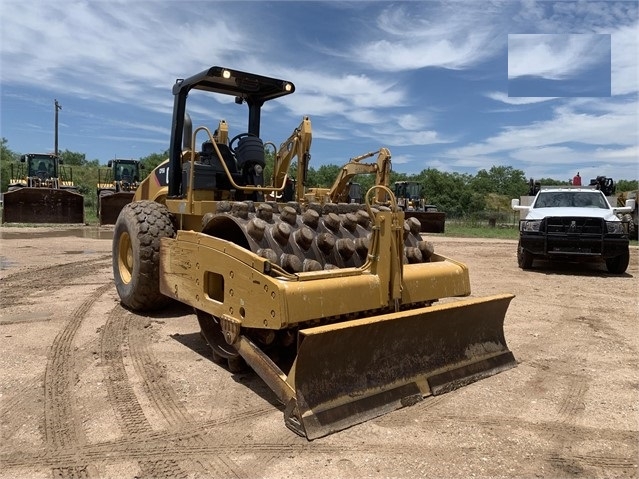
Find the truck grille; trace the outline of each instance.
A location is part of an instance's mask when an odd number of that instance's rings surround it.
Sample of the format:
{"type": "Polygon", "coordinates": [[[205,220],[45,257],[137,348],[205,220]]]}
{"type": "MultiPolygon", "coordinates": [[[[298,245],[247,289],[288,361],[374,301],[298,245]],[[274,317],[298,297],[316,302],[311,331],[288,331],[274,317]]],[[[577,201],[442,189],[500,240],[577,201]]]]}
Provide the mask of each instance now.
{"type": "Polygon", "coordinates": [[[549,217],[544,220],[542,227],[548,234],[583,234],[602,235],[605,227],[603,220],[599,218],[569,217],[549,217]]]}

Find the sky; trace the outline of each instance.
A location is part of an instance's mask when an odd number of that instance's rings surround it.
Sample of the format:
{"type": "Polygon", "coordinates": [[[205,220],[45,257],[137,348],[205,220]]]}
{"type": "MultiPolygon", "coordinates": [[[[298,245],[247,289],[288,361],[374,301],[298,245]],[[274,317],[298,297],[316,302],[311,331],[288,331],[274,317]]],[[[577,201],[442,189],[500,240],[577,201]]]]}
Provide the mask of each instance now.
{"type": "MultiPolygon", "coordinates": [[[[474,175],[493,166],[510,166],[523,171],[527,178],[549,177],[566,181],[578,172],[586,180],[601,175],[618,179],[639,179],[639,2],[473,0],[392,2],[221,1],[133,0],[0,0],[0,134],[14,153],[54,151],[54,99],[60,102],[58,148],[86,154],[86,159],[138,158],[168,150],[173,102],[171,87],[177,78],[186,78],[217,65],[294,82],[296,93],[267,103],[262,112],[261,139],[280,145],[307,115],[311,119],[313,134],[311,166],[341,165],[353,157],[385,147],[391,150],[394,171],[414,175],[428,168],[474,175]]],[[[230,136],[247,131],[247,106],[235,104],[232,97],[194,92],[186,104],[195,124],[214,129],[222,118],[228,122],[230,136]]]]}

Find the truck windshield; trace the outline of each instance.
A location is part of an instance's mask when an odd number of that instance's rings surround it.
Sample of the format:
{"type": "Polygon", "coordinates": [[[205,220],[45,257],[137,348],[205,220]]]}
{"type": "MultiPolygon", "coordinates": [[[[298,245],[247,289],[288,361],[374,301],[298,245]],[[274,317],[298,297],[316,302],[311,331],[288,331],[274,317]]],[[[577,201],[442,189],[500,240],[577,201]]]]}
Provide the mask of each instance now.
{"type": "Polygon", "coordinates": [[[599,208],[604,209],[608,209],[608,205],[600,192],[541,192],[535,201],[534,208],[567,207],[599,208]]]}

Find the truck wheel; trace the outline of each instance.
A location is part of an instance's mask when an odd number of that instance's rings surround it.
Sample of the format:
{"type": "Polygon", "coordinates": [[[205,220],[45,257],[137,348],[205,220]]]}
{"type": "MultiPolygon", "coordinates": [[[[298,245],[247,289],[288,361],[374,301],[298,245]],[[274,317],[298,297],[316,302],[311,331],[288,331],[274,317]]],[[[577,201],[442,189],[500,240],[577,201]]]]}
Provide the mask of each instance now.
{"type": "Polygon", "coordinates": [[[636,240],[638,238],[637,225],[635,224],[633,216],[629,214],[628,214],[624,216],[624,222],[625,220],[628,224],[628,235],[630,239],[634,239],[636,240]]]}
{"type": "Polygon", "coordinates": [[[127,204],[122,210],[115,224],[112,249],[113,253],[112,260],[115,285],[123,305],[135,311],[145,311],[157,309],[167,304],[171,300],[160,293],[159,284],[159,265],[160,239],[164,237],[175,237],[175,231],[169,212],[163,204],[145,200],[127,204]]]}
{"type": "Polygon", "coordinates": [[[522,269],[527,270],[532,268],[533,260],[533,255],[522,247],[520,242],[518,245],[517,254],[518,266],[522,269]]]}
{"type": "Polygon", "coordinates": [[[626,270],[629,264],[629,250],[626,250],[622,255],[615,257],[606,259],[606,264],[608,272],[612,274],[623,274],[626,270]]]}

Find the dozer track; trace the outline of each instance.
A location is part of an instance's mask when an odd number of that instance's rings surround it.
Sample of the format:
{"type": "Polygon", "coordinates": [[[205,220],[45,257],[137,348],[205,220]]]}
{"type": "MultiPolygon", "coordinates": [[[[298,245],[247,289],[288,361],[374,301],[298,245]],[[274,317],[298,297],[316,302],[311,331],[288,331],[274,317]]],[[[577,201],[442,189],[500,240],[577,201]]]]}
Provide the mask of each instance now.
{"type": "Polygon", "coordinates": [[[5,193],[2,219],[3,223],[54,223],[67,224],[84,223],[84,199],[82,195],[76,192],[64,189],[37,187],[23,187],[5,193]]]}
{"type": "Polygon", "coordinates": [[[404,221],[403,213],[362,209],[339,213],[329,207],[303,210],[297,205],[260,205],[256,208],[251,203],[221,202],[216,213],[205,215],[203,233],[179,231],[176,237],[161,239],[160,286],[162,293],[195,307],[203,334],[217,357],[227,358],[232,366],[242,357],[271,388],[285,407],[286,426],[311,440],[335,432],[436,394],[441,394],[517,365],[506,344],[502,327],[511,295],[451,301],[444,304],[432,305],[440,298],[470,295],[470,284],[466,266],[433,252],[431,244],[421,239],[419,222],[414,219],[404,221]]]}

